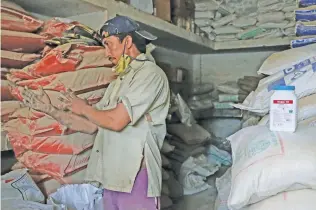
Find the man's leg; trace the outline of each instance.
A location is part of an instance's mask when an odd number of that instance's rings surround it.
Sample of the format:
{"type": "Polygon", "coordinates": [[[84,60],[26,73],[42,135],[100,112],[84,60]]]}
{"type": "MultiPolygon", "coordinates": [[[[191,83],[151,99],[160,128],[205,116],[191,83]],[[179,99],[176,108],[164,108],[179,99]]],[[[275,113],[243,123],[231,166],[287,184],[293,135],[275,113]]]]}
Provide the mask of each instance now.
{"type": "Polygon", "coordinates": [[[118,210],[155,210],[159,209],[159,202],[157,198],[151,198],[147,197],[148,181],[147,169],[141,169],[137,176],[131,193],[118,193],[117,196],[117,202],[118,210]]]}
{"type": "Polygon", "coordinates": [[[111,191],[104,189],[103,193],[104,209],[105,210],[119,210],[117,204],[117,192],[111,191]]]}

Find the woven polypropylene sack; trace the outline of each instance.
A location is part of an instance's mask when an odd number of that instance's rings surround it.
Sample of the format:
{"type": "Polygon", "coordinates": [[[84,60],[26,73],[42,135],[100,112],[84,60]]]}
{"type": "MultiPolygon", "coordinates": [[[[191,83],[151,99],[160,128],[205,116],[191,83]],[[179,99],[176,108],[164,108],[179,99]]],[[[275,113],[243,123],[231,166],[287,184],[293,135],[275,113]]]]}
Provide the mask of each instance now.
{"type": "Polygon", "coordinates": [[[303,189],[305,190],[300,190],[285,192],[281,193],[277,195],[264,200],[255,204],[251,205],[247,208],[243,209],[246,210],[278,210],[285,209],[306,210],[315,210],[316,190],[308,189],[303,189]]]}
{"type": "Polygon", "coordinates": [[[98,67],[112,67],[112,64],[106,56],[104,47],[94,46],[87,46],[76,44],[65,44],[55,48],[48,53],[37,63],[29,68],[24,68],[19,74],[24,73],[31,76],[28,78],[36,78],[60,73],[65,72],[70,72],[82,69],[86,69],[98,67]]]}
{"type": "Polygon", "coordinates": [[[26,169],[22,169],[13,171],[1,176],[1,199],[2,201],[6,200],[17,199],[42,203],[46,202],[45,201],[45,199],[42,193],[30,176],[28,173],[26,169]]]}
{"type": "Polygon", "coordinates": [[[291,49],[280,52],[274,53],[265,60],[258,71],[258,73],[269,75],[271,75],[283,70],[290,68],[290,69],[296,67],[293,65],[296,65],[303,61],[316,55],[316,44],[312,44],[314,45],[311,45],[295,49],[291,49]]]}
{"type": "Polygon", "coordinates": [[[309,120],[300,122],[295,133],[281,132],[271,132],[267,126],[254,126],[243,129],[228,138],[231,142],[233,159],[232,174],[232,183],[231,192],[228,201],[228,205],[232,210],[236,210],[244,207],[250,204],[255,203],[281,192],[292,190],[316,188],[316,181],[315,177],[316,169],[316,143],[315,139],[316,131],[316,118],[309,120]]]}
{"type": "Polygon", "coordinates": [[[21,102],[17,101],[2,101],[1,104],[1,122],[7,122],[9,120],[9,116],[13,113],[18,110],[23,106],[21,102]]]}
{"type": "Polygon", "coordinates": [[[13,119],[4,124],[3,129],[7,131],[8,132],[19,132],[23,134],[34,136],[36,135],[39,136],[57,135],[61,135],[65,133],[67,129],[66,126],[64,126],[54,119],[47,115],[35,120],[25,119],[27,118],[21,118],[13,119]]]}
{"type": "Polygon", "coordinates": [[[196,144],[204,142],[210,140],[211,136],[206,130],[199,125],[198,124],[194,124],[191,126],[190,127],[183,124],[169,124],[167,127],[168,133],[169,133],[176,136],[180,138],[187,144],[196,144]]]}
{"type": "Polygon", "coordinates": [[[5,80],[1,80],[1,101],[7,101],[16,100],[12,93],[11,92],[11,88],[9,84],[9,81],[5,80]]]}
{"type": "Polygon", "coordinates": [[[45,47],[45,42],[44,44],[45,37],[36,34],[23,32],[10,31],[6,30],[1,30],[1,49],[11,51],[17,52],[32,53],[37,52],[41,50],[45,47]]]}
{"type": "Polygon", "coordinates": [[[9,51],[1,50],[1,66],[9,68],[22,68],[33,62],[37,59],[40,58],[40,55],[36,54],[18,53],[9,51]]]}
{"type": "Polygon", "coordinates": [[[57,18],[53,18],[44,22],[42,29],[41,29],[39,34],[46,37],[51,38],[58,37],[62,37],[64,32],[70,27],[74,25],[76,22],[69,21],[65,21],[65,19],[57,18]]]}
{"type": "Polygon", "coordinates": [[[58,136],[49,136],[39,137],[27,135],[17,132],[9,132],[7,135],[10,142],[15,151],[15,155],[18,156],[29,150],[35,152],[51,154],[62,154],[73,155],[78,154],[87,149],[92,148],[95,139],[95,135],[93,135],[77,132],[73,134],[58,136]]]}
{"type": "Polygon", "coordinates": [[[22,156],[18,157],[18,160],[28,168],[41,173],[47,174],[57,179],[65,176],[83,168],[87,166],[90,156],[92,150],[88,150],[84,152],[77,155],[66,155],[52,154],[38,153],[30,151],[24,153],[22,156]]]}
{"type": "Polygon", "coordinates": [[[8,8],[1,7],[1,29],[13,31],[28,32],[33,32],[37,30],[43,25],[43,21],[37,20],[37,19],[18,11],[8,8]]]}
{"type": "Polygon", "coordinates": [[[55,74],[37,79],[26,80],[17,82],[17,85],[30,88],[35,90],[41,87],[45,90],[65,91],[68,89],[75,91],[90,89],[95,87],[107,85],[117,77],[111,68],[100,67],[96,68],[86,69],[82,70],[73,72],[66,72],[58,74],[55,74]]]}
{"type": "Polygon", "coordinates": [[[258,87],[255,91],[250,93],[243,103],[234,105],[234,107],[262,114],[267,114],[269,111],[269,106],[270,98],[273,93],[273,87],[281,85],[288,85],[295,86],[295,93],[298,98],[300,98],[316,93],[316,55],[299,63],[293,64],[292,68],[288,68],[281,71],[263,79],[259,83],[258,87]]]}
{"type": "Polygon", "coordinates": [[[61,187],[64,184],[80,184],[84,183],[85,176],[86,172],[86,168],[83,169],[75,172],[74,173],[61,178],[51,178],[47,180],[43,180],[43,181],[37,184],[38,186],[41,190],[46,198],[51,194],[57,191],[57,189],[61,187]]]}

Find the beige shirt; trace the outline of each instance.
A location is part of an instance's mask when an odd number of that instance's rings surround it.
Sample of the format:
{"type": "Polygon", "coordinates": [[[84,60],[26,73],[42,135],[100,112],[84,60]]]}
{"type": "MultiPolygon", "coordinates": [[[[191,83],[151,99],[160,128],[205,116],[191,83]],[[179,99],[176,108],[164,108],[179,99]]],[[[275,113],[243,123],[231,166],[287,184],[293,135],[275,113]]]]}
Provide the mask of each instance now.
{"type": "MultiPolygon", "coordinates": [[[[165,121],[168,112],[170,101],[170,93],[168,81],[164,72],[154,63],[150,61],[139,61],[135,60],[127,67],[125,76],[120,76],[110,84],[104,96],[100,102],[96,104],[96,108],[102,110],[107,110],[115,108],[118,102],[122,102],[128,111],[131,121],[121,132],[117,132],[102,128],[99,128],[91,156],[89,161],[86,179],[88,181],[96,181],[102,184],[103,188],[110,190],[122,192],[131,192],[137,174],[140,168],[143,157],[145,162],[148,174],[148,197],[156,197],[160,196],[162,182],[161,171],[161,159],[160,152],[166,133],[166,126],[165,121]]],[[[146,56],[142,54],[137,57],[138,60],[145,60],[146,56]]]]}

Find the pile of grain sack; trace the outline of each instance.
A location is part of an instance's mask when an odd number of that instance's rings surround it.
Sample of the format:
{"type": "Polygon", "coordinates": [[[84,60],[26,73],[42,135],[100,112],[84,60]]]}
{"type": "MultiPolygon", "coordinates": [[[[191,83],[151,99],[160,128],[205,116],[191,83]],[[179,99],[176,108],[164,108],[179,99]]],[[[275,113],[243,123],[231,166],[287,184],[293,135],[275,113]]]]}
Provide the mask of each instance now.
{"type": "Polygon", "coordinates": [[[231,143],[233,164],[221,178],[215,180],[218,194],[214,209],[223,210],[272,210],[287,209],[310,210],[315,209],[316,189],[315,175],[316,169],[316,143],[315,139],[316,127],[316,44],[305,46],[276,53],[270,56],[262,65],[258,72],[267,76],[259,82],[257,89],[249,94],[242,104],[235,104],[234,107],[250,112],[255,116],[264,116],[257,125],[243,128],[226,139],[231,143]],[[290,85],[295,86],[295,92],[298,98],[298,127],[294,133],[284,132],[273,132],[269,130],[269,101],[272,94],[273,87],[280,85],[290,85]]]}
{"type": "Polygon", "coordinates": [[[295,0],[246,0],[248,1],[241,0],[237,1],[229,0],[225,1],[205,0],[195,0],[195,24],[203,31],[205,31],[210,39],[218,42],[225,41],[242,40],[268,38],[295,36],[295,16],[294,12],[297,7],[295,0]]]}
{"type": "Polygon", "coordinates": [[[112,64],[105,56],[105,50],[94,36],[95,32],[91,29],[77,22],[63,19],[54,18],[44,22],[34,18],[26,11],[17,5],[2,1],[1,11],[2,19],[1,37],[2,41],[1,50],[1,104],[2,136],[6,144],[12,147],[18,162],[12,169],[27,168],[34,180],[46,195],[56,190],[61,184],[70,183],[83,183],[85,171],[96,136],[73,131],[58,122],[50,116],[24,106],[21,92],[25,87],[37,94],[44,90],[49,97],[52,104],[56,107],[61,103],[58,99],[60,92],[71,89],[81,98],[86,99],[91,105],[97,103],[102,97],[108,84],[116,78],[111,69],[112,64]]]}
{"type": "Polygon", "coordinates": [[[294,48],[304,46],[311,44],[316,43],[316,0],[299,0],[297,1],[299,9],[295,10],[295,18],[296,22],[295,31],[297,38],[291,41],[291,47],[294,48]]]}

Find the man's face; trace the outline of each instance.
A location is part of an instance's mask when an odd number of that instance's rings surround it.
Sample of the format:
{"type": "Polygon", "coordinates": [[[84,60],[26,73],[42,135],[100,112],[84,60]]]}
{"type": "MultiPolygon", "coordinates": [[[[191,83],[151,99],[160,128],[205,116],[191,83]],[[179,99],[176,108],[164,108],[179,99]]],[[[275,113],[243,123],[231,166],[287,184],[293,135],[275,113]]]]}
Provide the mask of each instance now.
{"type": "Polygon", "coordinates": [[[117,64],[119,60],[122,55],[124,48],[124,42],[121,43],[118,37],[112,36],[105,38],[102,40],[103,44],[104,45],[106,49],[106,53],[112,63],[115,65],[117,64]]]}

